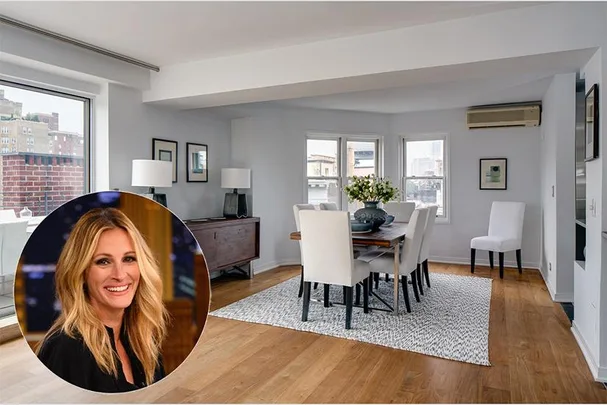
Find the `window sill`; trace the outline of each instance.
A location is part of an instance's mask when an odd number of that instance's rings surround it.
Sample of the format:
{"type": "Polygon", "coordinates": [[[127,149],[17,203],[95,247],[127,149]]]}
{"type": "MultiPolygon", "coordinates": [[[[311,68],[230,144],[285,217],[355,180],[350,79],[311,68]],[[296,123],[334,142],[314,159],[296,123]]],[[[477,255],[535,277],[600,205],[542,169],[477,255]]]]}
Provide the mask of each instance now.
{"type": "Polygon", "coordinates": [[[450,223],[450,218],[437,218],[435,222],[436,225],[449,225],[450,223]]]}

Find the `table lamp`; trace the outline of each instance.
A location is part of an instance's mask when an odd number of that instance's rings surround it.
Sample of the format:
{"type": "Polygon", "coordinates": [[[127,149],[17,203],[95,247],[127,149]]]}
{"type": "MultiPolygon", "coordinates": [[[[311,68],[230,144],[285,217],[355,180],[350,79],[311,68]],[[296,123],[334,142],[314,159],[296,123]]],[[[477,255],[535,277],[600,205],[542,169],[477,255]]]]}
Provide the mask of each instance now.
{"type": "Polygon", "coordinates": [[[166,194],[159,194],[155,193],[155,187],[172,187],[172,175],[173,169],[172,162],[168,161],[152,160],[137,159],[132,161],[132,186],[141,187],[149,187],[148,194],[150,194],[153,200],[167,207],[166,194]]]}
{"type": "Polygon", "coordinates": [[[226,193],[225,196],[223,214],[224,217],[235,217],[240,218],[248,216],[246,198],[246,194],[238,194],[238,188],[250,188],[250,169],[234,168],[225,168],[221,170],[221,187],[233,189],[232,193],[226,193]]]}

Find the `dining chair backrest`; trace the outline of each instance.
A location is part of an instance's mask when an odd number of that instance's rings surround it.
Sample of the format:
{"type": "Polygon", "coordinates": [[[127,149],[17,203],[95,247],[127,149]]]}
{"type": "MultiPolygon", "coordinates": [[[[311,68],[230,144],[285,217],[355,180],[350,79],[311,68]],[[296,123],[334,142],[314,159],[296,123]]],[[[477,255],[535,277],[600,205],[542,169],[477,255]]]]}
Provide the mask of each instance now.
{"type": "Polygon", "coordinates": [[[21,255],[27,241],[27,230],[28,220],[16,220],[11,222],[5,222],[0,224],[0,231],[3,235],[0,249],[2,250],[0,266],[0,274],[5,276],[15,273],[21,255]]]}
{"type": "MultiPolygon", "coordinates": [[[[296,229],[298,232],[301,230],[300,225],[300,211],[305,210],[315,210],[315,209],[314,205],[310,204],[296,204],[293,206],[294,218],[295,216],[296,229]]],[[[301,259],[301,264],[303,265],[304,264],[303,259],[303,254],[301,249],[302,245],[300,240],[299,242],[301,259]]]]}
{"type": "Polygon", "coordinates": [[[429,258],[429,251],[431,243],[431,240],[436,219],[438,207],[437,205],[433,205],[428,208],[428,213],[422,241],[418,263],[421,263],[429,258]]]}
{"type": "Polygon", "coordinates": [[[349,213],[345,211],[319,211],[300,211],[302,251],[305,264],[304,281],[312,281],[327,284],[352,286],[354,260],[353,253],[352,237],[349,213]]]}
{"type": "Polygon", "coordinates": [[[395,218],[393,222],[409,222],[410,219],[416,207],[415,202],[387,202],[384,206],[384,210],[389,214],[394,216],[395,218]]]}
{"type": "Polygon", "coordinates": [[[525,203],[519,202],[511,202],[493,201],[491,210],[488,233],[488,236],[496,236],[509,239],[522,240],[522,235],[525,207],[525,203]]]}
{"type": "Polygon", "coordinates": [[[423,237],[424,230],[428,213],[428,208],[419,208],[414,210],[407,226],[406,234],[399,269],[399,273],[402,275],[407,275],[416,270],[423,237]]]}
{"type": "Polygon", "coordinates": [[[321,211],[322,210],[333,211],[337,211],[338,209],[337,204],[332,202],[328,202],[324,203],[320,203],[319,207],[321,211]]]}
{"type": "Polygon", "coordinates": [[[5,210],[0,210],[0,222],[11,221],[17,219],[17,217],[15,211],[11,209],[3,209],[5,210]]]}

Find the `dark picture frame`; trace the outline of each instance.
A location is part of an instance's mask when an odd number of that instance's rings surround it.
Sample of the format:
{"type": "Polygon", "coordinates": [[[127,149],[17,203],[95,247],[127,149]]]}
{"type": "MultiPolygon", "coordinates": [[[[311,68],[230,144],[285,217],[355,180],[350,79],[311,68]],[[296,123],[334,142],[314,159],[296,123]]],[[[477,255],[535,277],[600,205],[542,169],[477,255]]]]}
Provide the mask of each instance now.
{"type": "Polygon", "coordinates": [[[177,184],[178,180],[178,142],[176,141],[169,140],[157,138],[153,138],[152,141],[152,156],[153,160],[171,161],[173,165],[173,175],[172,182],[177,184]]]}
{"type": "Polygon", "coordinates": [[[586,94],[585,99],[585,161],[589,161],[598,158],[599,154],[599,99],[598,84],[594,84],[586,94]]]}
{"type": "Polygon", "coordinates": [[[479,190],[507,190],[507,158],[481,158],[479,161],[479,190]]]}
{"type": "Polygon", "coordinates": [[[209,160],[208,149],[208,145],[204,144],[193,143],[187,142],[186,145],[187,182],[208,182],[208,166],[209,160]]]}

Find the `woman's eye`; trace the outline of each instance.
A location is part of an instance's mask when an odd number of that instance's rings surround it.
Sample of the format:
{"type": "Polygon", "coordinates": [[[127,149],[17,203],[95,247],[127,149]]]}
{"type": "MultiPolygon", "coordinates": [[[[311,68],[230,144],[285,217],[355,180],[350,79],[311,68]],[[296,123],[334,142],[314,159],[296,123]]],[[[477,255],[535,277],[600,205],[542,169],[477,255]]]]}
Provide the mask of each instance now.
{"type": "Polygon", "coordinates": [[[110,262],[107,258],[103,258],[96,261],[95,264],[100,266],[102,265],[106,265],[110,264],[110,262]]]}
{"type": "Polygon", "coordinates": [[[128,256],[124,258],[124,261],[128,263],[136,262],[136,258],[133,256],[128,256]]]}

